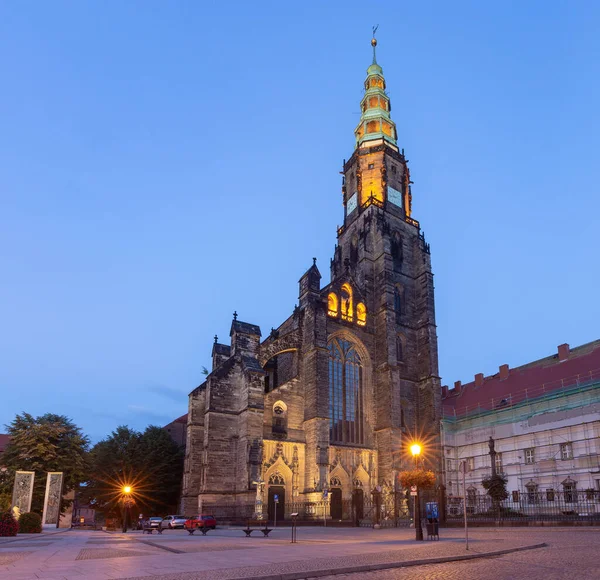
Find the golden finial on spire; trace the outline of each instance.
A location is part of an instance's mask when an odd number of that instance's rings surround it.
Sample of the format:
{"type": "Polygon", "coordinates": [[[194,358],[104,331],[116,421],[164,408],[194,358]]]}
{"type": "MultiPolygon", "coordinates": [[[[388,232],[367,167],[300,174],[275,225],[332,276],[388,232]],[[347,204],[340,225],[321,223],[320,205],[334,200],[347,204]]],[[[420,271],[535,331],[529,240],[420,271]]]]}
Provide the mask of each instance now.
{"type": "Polygon", "coordinates": [[[372,37],[371,44],[373,48],[373,64],[376,64],[376,51],[377,41],[375,37],[376,32],[378,28],[378,24],[372,28],[372,37]]]}

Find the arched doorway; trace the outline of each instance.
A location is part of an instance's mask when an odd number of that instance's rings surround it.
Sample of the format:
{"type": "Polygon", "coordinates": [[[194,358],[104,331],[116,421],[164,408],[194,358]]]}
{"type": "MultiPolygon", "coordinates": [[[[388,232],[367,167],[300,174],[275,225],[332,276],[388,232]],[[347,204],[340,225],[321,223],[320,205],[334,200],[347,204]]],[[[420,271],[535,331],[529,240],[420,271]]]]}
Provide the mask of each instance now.
{"type": "Polygon", "coordinates": [[[360,525],[360,521],[364,516],[364,493],[362,487],[362,483],[358,481],[355,481],[355,487],[352,494],[352,510],[354,515],[354,519],[355,525],[360,525]]]}
{"type": "Polygon", "coordinates": [[[275,512],[277,516],[277,521],[282,521],[285,516],[285,482],[283,476],[278,472],[272,474],[269,479],[268,496],[268,518],[271,522],[275,520],[275,512]]]}
{"type": "Polygon", "coordinates": [[[342,520],[343,513],[342,494],[342,488],[332,488],[331,491],[330,510],[331,518],[334,520],[342,520]]]}

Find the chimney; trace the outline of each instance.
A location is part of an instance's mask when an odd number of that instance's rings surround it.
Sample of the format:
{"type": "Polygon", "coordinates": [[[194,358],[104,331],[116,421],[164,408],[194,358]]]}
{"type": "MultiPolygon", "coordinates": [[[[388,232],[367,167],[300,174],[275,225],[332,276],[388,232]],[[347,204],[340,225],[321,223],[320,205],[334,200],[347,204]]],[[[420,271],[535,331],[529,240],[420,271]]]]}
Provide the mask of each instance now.
{"type": "Polygon", "coordinates": [[[461,393],[462,385],[461,381],[456,381],[454,384],[454,391],[456,394],[460,394],[461,393]]]}
{"type": "Polygon", "coordinates": [[[509,366],[508,364],[504,364],[499,367],[500,379],[503,380],[507,379],[509,376],[509,366]]]}
{"type": "Polygon", "coordinates": [[[446,398],[448,395],[448,390],[449,390],[448,386],[442,386],[442,398],[446,398]]]}
{"type": "Polygon", "coordinates": [[[568,359],[569,358],[570,350],[569,344],[565,343],[566,344],[559,345],[558,348],[558,357],[560,362],[562,362],[568,359]]]}
{"type": "Polygon", "coordinates": [[[484,377],[483,373],[479,373],[474,376],[475,380],[475,385],[476,387],[480,387],[483,386],[484,381],[484,377]]]}

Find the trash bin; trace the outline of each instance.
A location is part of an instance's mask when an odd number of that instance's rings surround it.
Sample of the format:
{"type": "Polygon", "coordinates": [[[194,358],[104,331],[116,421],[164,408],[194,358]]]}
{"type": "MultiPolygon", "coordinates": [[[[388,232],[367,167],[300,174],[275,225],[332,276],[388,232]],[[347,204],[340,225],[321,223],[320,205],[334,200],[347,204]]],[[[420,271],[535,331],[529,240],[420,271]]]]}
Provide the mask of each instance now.
{"type": "Polygon", "coordinates": [[[428,540],[435,540],[435,539],[439,540],[439,523],[437,519],[429,518],[426,524],[426,528],[428,540]]]}

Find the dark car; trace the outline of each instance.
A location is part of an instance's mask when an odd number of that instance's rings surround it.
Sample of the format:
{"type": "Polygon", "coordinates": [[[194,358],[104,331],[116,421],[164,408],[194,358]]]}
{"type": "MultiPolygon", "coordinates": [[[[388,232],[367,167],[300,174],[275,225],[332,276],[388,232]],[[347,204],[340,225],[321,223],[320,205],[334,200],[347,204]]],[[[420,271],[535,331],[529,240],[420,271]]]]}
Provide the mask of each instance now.
{"type": "Polygon", "coordinates": [[[195,527],[197,528],[204,527],[209,528],[214,530],[217,524],[216,519],[211,515],[198,515],[187,519],[185,523],[185,528],[191,528],[195,527]]]}

